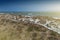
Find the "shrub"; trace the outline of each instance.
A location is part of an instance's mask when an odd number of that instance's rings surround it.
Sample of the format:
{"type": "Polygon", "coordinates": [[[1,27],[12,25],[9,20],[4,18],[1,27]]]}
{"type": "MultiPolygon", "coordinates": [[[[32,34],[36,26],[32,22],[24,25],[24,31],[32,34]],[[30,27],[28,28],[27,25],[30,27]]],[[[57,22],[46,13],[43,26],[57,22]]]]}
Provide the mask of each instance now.
{"type": "Polygon", "coordinates": [[[32,27],[28,27],[27,31],[29,32],[33,31],[33,27],[31,26],[32,27]]]}
{"type": "Polygon", "coordinates": [[[59,39],[52,37],[47,38],[50,40],[57,40],[59,39]]]}

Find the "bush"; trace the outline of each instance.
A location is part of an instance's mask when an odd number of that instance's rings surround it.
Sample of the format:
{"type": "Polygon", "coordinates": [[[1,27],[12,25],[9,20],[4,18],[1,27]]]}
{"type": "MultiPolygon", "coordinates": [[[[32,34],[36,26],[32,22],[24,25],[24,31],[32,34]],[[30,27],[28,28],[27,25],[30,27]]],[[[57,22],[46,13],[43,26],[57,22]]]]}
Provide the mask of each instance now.
{"type": "Polygon", "coordinates": [[[32,36],[33,37],[37,37],[37,33],[33,33],[32,36]]]}
{"type": "Polygon", "coordinates": [[[39,27],[36,27],[35,25],[34,30],[39,31],[39,27]]]}
{"type": "Polygon", "coordinates": [[[56,36],[56,32],[54,32],[52,31],[50,35],[55,36],[56,36]]]}
{"type": "Polygon", "coordinates": [[[52,37],[47,38],[50,40],[57,40],[59,39],[52,37]]]}
{"type": "Polygon", "coordinates": [[[33,27],[31,26],[32,27],[28,27],[27,31],[29,32],[33,31],[33,27]]]}

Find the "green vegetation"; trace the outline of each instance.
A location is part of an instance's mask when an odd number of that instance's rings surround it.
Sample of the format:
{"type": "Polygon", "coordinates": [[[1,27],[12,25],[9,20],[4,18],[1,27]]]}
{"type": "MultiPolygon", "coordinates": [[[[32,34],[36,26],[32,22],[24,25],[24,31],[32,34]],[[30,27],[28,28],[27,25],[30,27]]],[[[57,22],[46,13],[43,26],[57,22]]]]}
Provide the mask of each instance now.
{"type": "Polygon", "coordinates": [[[59,39],[52,37],[47,38],[50,40],[57,40],[59,39]]]}
{"type": "Polygon", "coordinates": [[[55,36],[56,36],[57,33],[52,31],[50,35],[55,36]]]}
{"type": "Polygon", "coordinates": [[[28,27],[27,31],[29,32],[33,31],[33,27],[31,26],[32,27],[28,27]]]}

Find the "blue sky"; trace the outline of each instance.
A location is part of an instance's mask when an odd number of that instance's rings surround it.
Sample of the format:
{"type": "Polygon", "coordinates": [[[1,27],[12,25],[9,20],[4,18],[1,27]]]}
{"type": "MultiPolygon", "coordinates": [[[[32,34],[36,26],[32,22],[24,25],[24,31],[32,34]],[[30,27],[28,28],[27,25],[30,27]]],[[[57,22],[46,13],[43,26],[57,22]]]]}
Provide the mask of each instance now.
{"type": "Polygon", "coordinates": [[[60,1],[54,0],[0,0],[0,11],[60,11],[60,1]]]}

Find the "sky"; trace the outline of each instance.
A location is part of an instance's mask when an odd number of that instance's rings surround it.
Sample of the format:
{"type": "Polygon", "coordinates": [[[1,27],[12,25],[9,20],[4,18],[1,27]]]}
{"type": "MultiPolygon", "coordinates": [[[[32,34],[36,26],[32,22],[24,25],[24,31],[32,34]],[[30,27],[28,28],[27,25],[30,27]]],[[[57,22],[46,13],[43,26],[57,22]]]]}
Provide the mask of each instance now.
{"type": "Polygon", "coordinates": [[[40,11],[38,12],[43,11],[60,11],[60,0],[0,0],[0,11],[40,11]]]}

